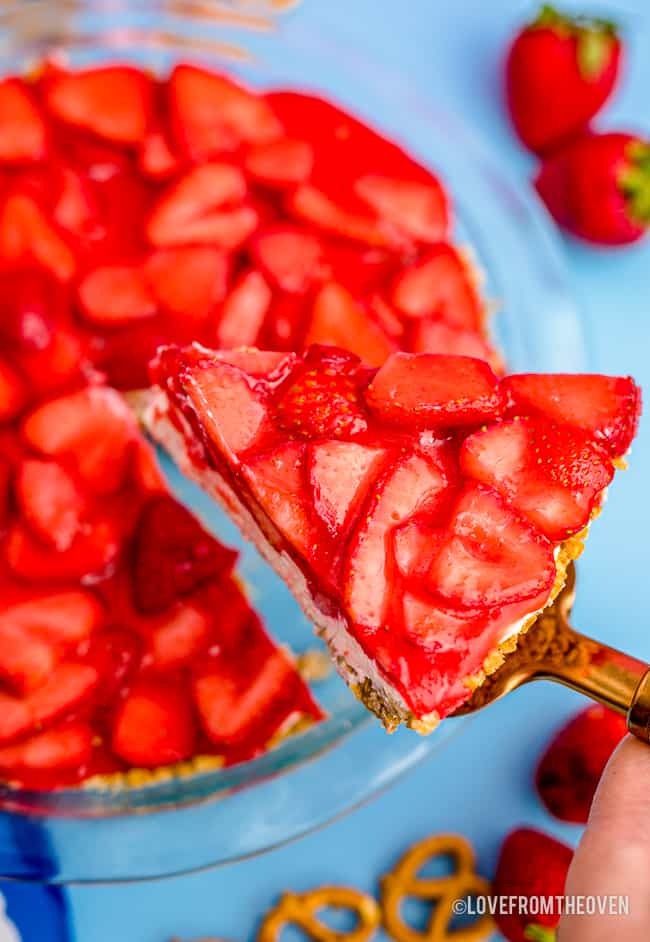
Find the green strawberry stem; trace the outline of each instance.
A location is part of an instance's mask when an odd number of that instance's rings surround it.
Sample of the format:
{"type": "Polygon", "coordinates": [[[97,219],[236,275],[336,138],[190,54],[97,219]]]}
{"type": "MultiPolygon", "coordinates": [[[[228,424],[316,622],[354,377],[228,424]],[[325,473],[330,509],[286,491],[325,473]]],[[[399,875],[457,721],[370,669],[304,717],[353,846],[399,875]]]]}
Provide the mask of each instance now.
{"type": "Polygon", "coordinates": [[[574,36],[577,40],[577,55],[579,71],[586,80],[597,80],[610,61],[613,43],[617,35],[617,25],[608,19],[578,15],[573,16],[563,12],[549,4],[543,4],[533,25],[535,27],[552,29],[563,37],[574,36]]]}
{"type": "Polygon", "coordinates": [[[628,208],[633,220],[643,226],[650,226],[650,144],[642,141],[635,142],[629,147],[628,154],[629,163],[619,175],[619,186],[626,198],[628,208]]]}
{"type": "Polygon", "coordinates": [[[528,924],[524,930],[524,936],[531,942],[555,942],[556,936],[556,930],[552,928],[536,924],[528,924]]]}

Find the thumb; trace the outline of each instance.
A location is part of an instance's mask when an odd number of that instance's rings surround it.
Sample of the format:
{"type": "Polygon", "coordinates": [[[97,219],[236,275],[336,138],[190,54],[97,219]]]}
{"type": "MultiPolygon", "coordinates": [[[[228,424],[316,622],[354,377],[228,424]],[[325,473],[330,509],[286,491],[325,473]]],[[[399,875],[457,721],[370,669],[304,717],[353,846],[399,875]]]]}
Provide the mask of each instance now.
{"type": "Polygon", "coordinates": [[[594,800],[587,827],[570,867],[565,892],[566,896],[595,896],[614,899],[610,906],[614,911],[604,915],[567,915],[562,918],[559,929],[559,942],[635,942],[647,942],[650,937],[650,748],[629,735],[620,745],[608,763],[594,800]],[[623,914],[627,899],[630,913],[623,914]]]}

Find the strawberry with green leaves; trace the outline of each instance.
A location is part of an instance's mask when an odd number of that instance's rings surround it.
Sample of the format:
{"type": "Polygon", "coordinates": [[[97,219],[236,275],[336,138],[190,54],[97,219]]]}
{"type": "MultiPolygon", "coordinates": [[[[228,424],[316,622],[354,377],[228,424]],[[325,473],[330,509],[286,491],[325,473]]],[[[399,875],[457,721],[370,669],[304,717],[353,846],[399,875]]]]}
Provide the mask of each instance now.
{"type": "Polygon", "coordinates": [[[517,35],[510,49],[506,64],[506,86],[508,106],[514,126],[523,143],[535,153],[546,153],[585,128],[611,95],[621,70],[622,45],[614,23],[600,18],[585,16],[570,16],[545,3],[535,19],[517,35]]]}

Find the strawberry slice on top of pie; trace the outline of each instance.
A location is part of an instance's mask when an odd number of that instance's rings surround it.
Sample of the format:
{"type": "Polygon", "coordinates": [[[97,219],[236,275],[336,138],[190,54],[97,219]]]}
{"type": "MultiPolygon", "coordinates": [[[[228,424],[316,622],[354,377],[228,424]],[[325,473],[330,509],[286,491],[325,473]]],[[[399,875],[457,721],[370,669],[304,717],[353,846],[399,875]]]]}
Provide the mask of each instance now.
{"type": "Polygon", "coordinates": [[[221,503],[284,580],[327,643],[337,667],[359,698],[391,729],[403,722],[424,734],[465,702],[561,589],[569,562],[581,553],[587,528],[636,432],[641,393],[632,379],[590,375],[511,375],[500,381],[484,361],[464,356],[394,353],[379,370],[365,367],[356,356],[333,347],[311,346],[303,355],[242,350],[216,353],[196,345],[161,349],[151,371],[160,391],[148,417],[150,428],[181,466],[221,503]]]}

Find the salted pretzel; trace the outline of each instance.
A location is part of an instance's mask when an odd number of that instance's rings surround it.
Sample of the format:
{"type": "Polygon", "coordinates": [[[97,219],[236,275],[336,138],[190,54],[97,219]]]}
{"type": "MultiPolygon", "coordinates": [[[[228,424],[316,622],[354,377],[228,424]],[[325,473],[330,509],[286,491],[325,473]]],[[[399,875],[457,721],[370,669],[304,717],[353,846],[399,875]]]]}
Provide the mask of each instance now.
{"type": "Polygon", "coordinates": [[[257,942],[277,942],[284,927],[288,925],[297,926],[310,938],[317,942],[368,942],[381,923],[381,911],[376,901],[370,896],[358,890],[341,886],[324,886],[305,893],[284,893],[275,908],[268,912],[263,921],[258,934],[257,942]],[[328,908],[348,910],[356,914],[358,922],[352,931],[344,932],[335,930],[318,918],[318,912],[328,908]]]}
{"type": "Polygon", "coordinates": [[[394,869],[383,877],[381,883],[381,899],[384,926],[389,935],[398,942],[479,942],[490,934],[494,927],[490,914],[478,916],[472,924],[450,930],[453,917],[461,911],[459,901],[489,894],[489,883],[476,873],[474,852],[470,844],[458,835],[433,835],[413,845],[402,857],[394,869]],[[402,902],[409,897],[430,901],[434,905],[426,930],[418,931],[405,922],[401,913],[402,902]],[[426,863],[438,857],[451,858],[453,868],[450,874],[438,877],[421,877],[417,874],[426,863]]]}

